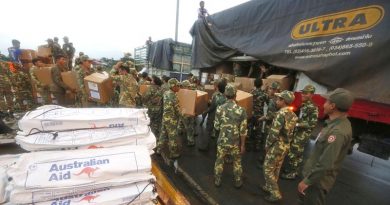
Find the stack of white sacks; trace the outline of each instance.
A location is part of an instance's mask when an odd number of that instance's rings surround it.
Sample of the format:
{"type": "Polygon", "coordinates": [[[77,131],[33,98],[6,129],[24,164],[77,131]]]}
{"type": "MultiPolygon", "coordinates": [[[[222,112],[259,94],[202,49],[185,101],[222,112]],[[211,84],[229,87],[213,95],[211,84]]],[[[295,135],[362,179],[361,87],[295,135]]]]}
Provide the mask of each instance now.
{"type": "Polygon", "coordinates": [[[145,109],[115,108],[65,108],[57,106],[44,106],[28,113],[19,121],[20,131],[15,139],[23,149],[34,152],[20,155],[15,164],[7,168],[7,177],[12,178],[7,187],[9,193],[9,204],[63,205],[74,204],[151,204],[155,196],[152,182],[155,178],[151,173],[151,155],[156,144],[155,139],[149,127],[149,120],[145,109]]]}

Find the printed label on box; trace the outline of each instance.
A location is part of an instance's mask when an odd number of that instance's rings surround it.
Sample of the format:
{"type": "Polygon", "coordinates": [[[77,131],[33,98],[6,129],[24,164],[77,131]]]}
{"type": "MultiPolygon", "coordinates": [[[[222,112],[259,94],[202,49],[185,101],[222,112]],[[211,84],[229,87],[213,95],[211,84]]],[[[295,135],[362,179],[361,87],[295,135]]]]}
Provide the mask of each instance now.
{"type": "Polygon", "coordinates": [[[99,92],[93,91],[91,89],[90,94],[90,96],[95,99],[100,99],[100,95],[99,92]]]}
{"type": "Polygon", "coordinates": [[[97,84],[92,82],[88,82],[88,87],[90,90],[99,91],[98,86],[97,84]]]}

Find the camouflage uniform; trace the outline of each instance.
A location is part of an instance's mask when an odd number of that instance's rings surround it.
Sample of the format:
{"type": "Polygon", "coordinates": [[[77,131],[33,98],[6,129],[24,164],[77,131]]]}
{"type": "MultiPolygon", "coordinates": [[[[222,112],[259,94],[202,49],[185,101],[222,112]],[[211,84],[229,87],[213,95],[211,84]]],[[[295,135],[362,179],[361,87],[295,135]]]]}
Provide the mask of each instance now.
{"type": "Polygon", "coordinates": [[[56,99],[58,105],[67,105],[65,97],[66,91],[71,89],[62,81],[61,72],[65,72],[67,70],[66,67],[62,67],[62,68],[57,65],[56,64],[53,68],[52,66],[51,73],[53,82],[54,83],[50,85],[50,90],[56,99]]]}
{"type": "Polygon", "coordinates": [[[36,86],[35,87],[38,93],[42,96],[43,104],[49,104],[49,98],[50,94],[49,85],[45,85],[40,82],[35,74],[35,71],[41,68],[35,66],[35,65],[31,67],[29,71],[31,79],[32,84],[36,86]]]}
{"type": "MultiPolygon", "coordinates": [[[[263,167],[265,180],[265,186],[262,188],[271,194],[265,198],[270,201],[277,201],[282,198],[277,182],[279,177],[279,173],[285,156],[287,154],[290,147],[290,143],[292,139],[295,126],[298,119],[296,115],[286,107],[283,107],[277,112],[270,128],[268,137],[266,141],[266,154],[263,167]]],[[[283,98],[286,104],[290,104],[294,99],[294,94],[290,91],[284,91],[281,93],[277,93],[276,96],[283,98]]]]}
{"type": "MultiPolygon", "coordinates": [[[[86,88],[85,90],[84,78],[89,75],[90,75],[95,72],[92,68],[88,68],[90,69],[88,71],[83,68],[81,64],[75,66],[74,69],[76,73],[77,80],[79,87],[79,89],[76,96],[76,106],[79,107],[88,107],[90,106],[89,97],[89,93],[88,95],[86,88]]],[[[84,60],[89,60],[89,56],[85,55],[81,57],[81,62],[86,61],[84,60]]]]}
{"type": "Polygon", "coordinates": [[[152,131],[156,137],[159,137],[161,126],[162,116],[162,112],[163,94],[160,87],[156,85],[151,85],[144,95],[143,98],[143,103],[148,109],[148,115],[150,119],[150,126],[152,131]]]}
{"type": "MultiPolygon", "coordinates": [[[[241,158],[240,149],[241,137],[245,137],[247,134],[247,115],[245,110],[241,107],[236,104],[234,100],[228,100],[226,103],[218,107],[216,113],[214,125],[215,129],[219,132],[219,137],[217,143],[217,157],[214,169],[215,185],[218,186],[221,184],[221,176],[222,176],[225,157],[228,153],[232,157],[233,165],[233,172],[235,180],[235,186],[238,187],[242,185],[242,178],[241,180],[242,173],[241,158]]],[[[225,96],[232,96],[236,94],[236,89],[231,85],[227,85],[225,89],[225,96]]]]}
{"type": "Polygon", "coordinates": [[[168,83],[163,83],[161,86],[162,93],[164,93],[169,90],[170,90],[169,85],[168,83]]]}
{"type": "Polygon", "coordinates": [[[215,116],[217,108],[225,103],[227,99],[226,99],[225,95],[218,91],[217,91],[213,93],[211,103],[207,111],[208,115],[207,119],[206,128],[211,138],[216,138],[217,136],[216,130],[214,128],[214,124],[215,116]]]}
{"type": "MultiPolygon", "coordinates": [[[[168,140],[169,154],[169,158],[176,158],[180,156],[177,141],[178,135],[178,131],[177,129],[179,122],[180,113],[179,108],[178,99],[175,92],[170,89],[163,94],[163,111],[162,126],[160,136],[158,140],[157,147],[157,153],[161,153],[164,143],[168,140]]],[[[168,81],[170,88],[180,85],[177,79],[173,78],[168,81]]]]}
{"type": "MultiPolygon", "coordinates": [[[[73,46],[73,44],[68,42],[69,43],[64,43],[62,49],[63,51],[66,55],[67,56],[68,64],[69,69],[72,69],[72,62],[74,57],[75,49],[73,46]]],[[[65,37],[64,36],[64,41],[65,39],[66,38],[67,40],[67,37],[65,37]]]]}
{"type": "Polygon", "coordinates": [[[15,94],[15,103],[18,108],[23,111],[26,111],[32,109],[33,105],[33,101],[32,92],[31,82],[28,76],[25,72],[17,70],[15,73],[12,73],[12,79],[13,87],[15,94]]]}
{"type": "Polygon", "coordinates": [[[7,110],[11,112],[13,111],[13,95],[11,90],[12,86],[11,80],[12,81],[11,73],[8,67],[5,63],[0,62],[0,111],[2,112],[6,112],[7,110]]]}
{"type": "Polygon", "coordinates": [[[138,85],[150,85],[150,81],[148,81],[143,78],[141,78],[138,83],[140,84],[138,85]]]}
{"type": "MultiPolygon", "coordinates": [[[[304,149],[311,135],[311,134],[317,123],[318,115],[318,107],[310,100],[303,103],[300,109],[300,113],[297,125],[296,126],[293,139],[291,143],[290,150],[288,154],[289,161],[289,169],[290,169],[288,173],[282,175],[282,178],[293,179],[298,175],[298,169],[303,160],[303,155],[304,149]]],[[[309,92],[314,93],[315,89],[313,85],[309,85],[301,92],[309,92]]]]}
{"type": "MultiPolygon", "coordinates": [[[[116,83],[120,86],[119,103],[120,106],[125,107],[135,108],[137,105],[137,98],[139,98],[138,91],[139,93],[139,87],[137,82],[133,76],[132,74],[127,74],[123,75],[111,75],[111,76],[116,83]]],[[[116,70],[111,70],[110,74],[114,74],[116,70]]]]}
{"type": "MultiPolygon", "coordinates": [[[[195,141],[194,137],[195,133],[195,117],[193,116],[185,115],[181,115],[179,129],[179,134],[183,129],[187,136],[187,145],[189,146],[193,146],[195,145],[195,141]]],[[[190,80],[184,80],[181,84],[183,89],[196,90],[196,86],[195,86],[188,81],[190,80]]]]}
{"type": "Polygon", "coordinates": [[[260,149],[261,145],[261,141],[265,141],[261,139],[262,134],[261,131],[262,127],[262,123],[257,120],[263,116],[264,116],[264,104],[268,101],[268,97],[265,92],[260,89],[262,88],[256,88],[251,91],[251,93],[253,96],[253,109],[252,126],[253,130],[252,131],[252,136],[249,136],[252,138],[253,144],[257,150],[260,149]]]}

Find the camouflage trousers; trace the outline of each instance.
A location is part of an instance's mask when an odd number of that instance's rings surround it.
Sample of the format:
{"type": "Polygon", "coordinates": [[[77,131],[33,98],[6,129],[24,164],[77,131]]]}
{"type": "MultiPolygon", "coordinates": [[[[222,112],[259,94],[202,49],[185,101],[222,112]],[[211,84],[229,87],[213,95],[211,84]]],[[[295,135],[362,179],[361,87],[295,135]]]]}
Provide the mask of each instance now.
{"type": "Polygon", "coordinates": [[[163,120],[160,135],[158,139],[157,146],[157,152],[161,152],[163,147],[167,140],[168,142],[169,156],[170,158],[174,158],[180,156],[178,146],[178,133],[177,129],[178,125],[178,121],[176,120],[163,120]]]}
{"type": "Polygon", "coordinates": [[[217,156],[214,169],[214,174],[215,178],[221,178],[223,172],[225,159],[226,155],[230,155],[232,157],[233,167],[233,174],[236,181],[240,181],[241,179],[242,173],[242,169],[241,158],[240,149],[238,145],[218,145],[217,148],[217,156]]]}
{"type": "Polygon", "coordinates": [[[15,104],[18,109],[22,111],[27,111],[31,109],[32,109],[34,103],[33,102],[32,92],[30,91],[19,91],[15,92],[15,104]]]}
{"type": "Polygon", "coordinates": [[[151,129],[157,140],[160,134],[161,125],[162,117],[160,109],[156,109],[150,108],[148,110],[148,115],[150,119],[150,127],[151,129]]]}
{"type": "Polygon", "coordinates": [[[298,129],[294,134],[294,136],[290,146],[290,150],[288,154],[289,161],[288,166],[290,170],[289,169],[289,174],[293,174],[297,176],[299,167],[303,161],[303,155],[304,149],[309,139],[311,134],[311,130],[304,129],[298,129]]]}
{"type": "Polygon", "coordinates": [[[183,116],[181,119],[182,125],[183,123],[184,132],[186,133],[187,139],[187,145],[194,145],[195,143],[194,135],[195,133],[195,117],[193,116],[183,116]]]}
{"type": "Polygon", "coordinates": [[[263,123],[258,121],[258,118],[260,117],[254,117],[256,116],[252,117],[248,126],[249,136],[248,134],[249,139],[247,139],[246,143],[248,148],[254,148],[255,150],[259,150],[264,147],[263,146],[264,143],[261,143],[266,140],[262,139],[263,134],[262,133],[262,127],[263,123]]]}
{"type": "Polygon", "coordinates": [[[76,95],[75,103],[76,107],[85,107],[83,108],[89,107],[89,100],[88,102],[89,97],[87,93],[85,92],[78,92],[76,95]]]}
{"type": "Polygon", "coordinates": [[[13,110],[13,95],[11,91],[12,90],[1,90],[0,88],[0,111],[6,112],[8,110],[12,112],[13,110]]]}
{"type": "Polygon", "coordinates": [[[281,199],[282,198],[277,181],[278,182],[280,170],[282,166],[284,159],[288,152],[290,146],[287,144],[281,141],[277,141],[271,145],[269,146],[271,147],[266,147],[267,152],[264,161],[263,168],[265,181],[265,185],[266,189],[270,192],[271,196],[281,199]]]}

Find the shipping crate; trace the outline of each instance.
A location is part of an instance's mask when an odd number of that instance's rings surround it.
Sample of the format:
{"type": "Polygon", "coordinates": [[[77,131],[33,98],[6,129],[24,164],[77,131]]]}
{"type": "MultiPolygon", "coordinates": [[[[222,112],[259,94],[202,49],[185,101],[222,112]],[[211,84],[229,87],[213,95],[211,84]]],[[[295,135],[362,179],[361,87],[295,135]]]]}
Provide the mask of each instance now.
{"type": "Polygon", "coordinates": [[[85,88],[90,98],[94,101],[102,103],[106,103],[110,101],[112,96],[113,96],[113,82],[111,78],[107,75],[100,73],[94,73],[84,78],[84,82],[85,88]]]}
{"type": "Polygon", "coordinates": [[[77,75],[75,71],[68,71],[66,72],[62,72],[61,75],[62,79],[64,83],[65,84],[69,87],[78,91],[80,90],[80,86],[77,80],[77,75]]]}
{"type": "Polygon", "coordinates": [[[34,72],[38,80],[44,85],[49,85],[53,84],[52,76],[51,72],[51,68],[53,67],[41,67],[36,69],[35,68],[34,72]]]}
{"type": "Polygon", "coordinates": [[[268,79],[263,79],[263,88],[267,88],[268,87],[274,82],[279,82],[281,85],[281,90],[289,90],[289,87],[290,89],[292,83],[292,79],[288,77],[286,76],[288,75],[271,75],[266,78],[268,79]]]}
{"type": "Polygon", "coordinates": [[[243,91],[247,92],[251,92],[254,87],[254,84],[255,78],[241,77],[235,77],[235,81],[236,83],[240,83],[241,84],[241,88],[239,88],[243,91]]]}
{"type": "Polygon", "coordinates": [[[249,93],[239,90],[237,90],[236,96],[236,100],[237,104],[246,110],[247,116],[249,118],[251,118],[253,113],[253,95],[249,93]]]}
{"type": "Polygon", "coordinates": [[[207,93],[207,92],[200,91],[196,90],[180,89],[180,90],[177,94],[179,102],[180,110],[182,114],[193,116],[197,116],[201,114],[205,111],[207,110],[209,97],[207,93]]]}
{"type": "Polygon", "coordinates": [[[42,45],[38,47],[38,49],[37,56],[42,57],[48,57],[52,55],[52,53],[51,48],[47,47],[47,45],[42,45]]]}

